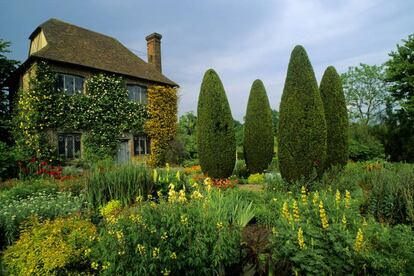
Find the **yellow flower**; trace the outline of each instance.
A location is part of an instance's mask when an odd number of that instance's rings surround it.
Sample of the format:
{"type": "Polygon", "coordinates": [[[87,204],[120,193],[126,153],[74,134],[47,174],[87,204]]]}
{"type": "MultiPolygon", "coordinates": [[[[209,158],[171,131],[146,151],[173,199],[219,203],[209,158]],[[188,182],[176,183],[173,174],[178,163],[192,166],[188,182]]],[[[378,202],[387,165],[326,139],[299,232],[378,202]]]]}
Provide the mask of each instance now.
{"type": "Polygon", "coordinates": [[[350,208],[350,204],[351,196],[350,192],[347,190],[346,189],[345,196],[345,206],[346,208],[350,208]]]}
{"type": "Polygon", "coordinates": [[[363,245],[363,242],[364,238],[363,233],[361,229],[362,228],[359,228],[357,234],[354,246],[354,250],[358,252],[362,249],[363,245]]]}
{"type": "Polygon", "coordinates": [[[170,203],[176,202],[177,198],[176,191],[174,189],[174,185],[171,183],[169,186],[168,198],[168,202],[172,202],[170,203]]]}
{"type": "Polygon", "coordinates": [[[177,171],[176,175],[176,179],[179,180],[180,180],[180,171],[177,171]]]}
{"type": "Polygon", "coordinates": [[[188,223],[188,217],[185,215],[181,215],[180,218],[181,223],[185,225],[188,223]]]}
{"type": "Polygon", "coordinates": [[[298,242],[300,249],[304,249],[306,247],[303,234],[303,231],[301,227],[299,227],[298,232],[298,242]]]}
{"type": "Polygon", "coordinates": [[[222,222],[218,222],[216,225],[216,226],[219,230],[223,228],[223,223],[222,222]]]}
{"type": "Polygon", "coordinates": [[[335,200],[337,207],[339,207],[341,199],[341,194],[339,190],[337,188],[335,196],[335,200]]]}
{"type": "Polygon", "coordinates": [[[199,199],[203,198],[203,195],[197,190],[195,191],[191,194],[191,198],[194,199],[199,199]]]}
{"type": "Polygon", "coordinates": [[[142,201],[144,200],[142,195],[138,195],[140,196],[137,196],[135,201],[138,203],[144,202],[142,201]]]}
{"type": "Polygon", "coordinates": [[[312,201],[314,205],[317,205],[319,201],[319,192],[317,191],[315,192],[314,192],[313,196],[312,201]]]}
{"type": "Polygon", "coordinates": [[[106,262],[106,263],[102,265],[102,270],[106,270],[110,267],[110,263],[108,262],[106,262]]]}
{"type": "Polygon", "coordinates": [[[99,209],[100,213],[102,216],[102,217],[107,218],[112,214],[120,210],[121,208],[121,202],[118,200],[110,200],[105,206],[101,206],[99,209]]]}
{"type": "Polygon", "coordinates": [[[188,201],[187,200],[184,189],[182,189],[179,191],[179,195],[178,200],[180,203],[184,203],[188,201]]]}
{"type": "Polygon", "coordinates": [[[286,200],[283,204],[282,209],[282,214],[285,219],[289,220],[290,218],[290,216],[288,204],[286,200]]]}
{"type": "Polygon", "coordinates": [[[95,262],[92,262],[91,264],[91,268],[95,270],[97,270],[99,268],[99,264],[95,262]]]}
{"type": "Polygon", "coordinates": [[[301,188],[301,195],[302,203],[305,205],[307,205],[308,201],[307,200],[307,194],[306,189],[303,185],[301,188]]]}
{"type": "Polygon", "coordinates": [[[89,256],[92,250],[89,248],[85,249],[85,253],[84,251],[85,256],[89,256]]]}
{"type": "Polygon", "coordinates": [[[171,271],[168,269],[166,268],[161,271],[162,275],[166,276],[170,275],[171,271]]]}
{"type": "Polygon", "coordinates": [[[274,227],[272,227],[272,234],[275,235],[277,234],[277,229],[274,227]]]}
{"type": "Polygon", "coordinates": [[[170,254],[170,258],[174,260],[177,259],[177,256],[175,252],[173,252],[170,254]]]}
{"type": "Polygon", "coordinates": [[[324,206],[322,201],[320,201],[319,206],[320,220],[321,218],[322,227],[323,229],[327,229],[329,226],[328,219],[325,211],[324,206]]]}
{"type": "Polygon", "coordinates": [[[145,253],[145,246],[144,246],[140,244],[139,243],[136,247],[136,251],[140,253],[142,255],[146,254],[145,253]]]}
{"type": "Polygon", "coordinates": [[[347,222],[347,220],[345,214],[343,214],[342,219],[343,220],[341,220],[343,225],[346,226],[347,222]]]}
{"type": "Polygon", "coordinates": [[[168,239],[168,235],[167,232],[164,232],[162,236],[161,235],[161,239],[165,241],[166,240],[168,239]]]}
{"type": "Polygon", "coordinates": [[[300,218],[299,210],[298,205],[296,200],[294,200],[293,203],[293,215],[295,222],[299,222],[300,218]]]}
{"type": "Polygon", "coordinates": [[[124,236],[122,231],[117,231],[116,234],[118,241],[121,241],[122,240],[124,236]]]}
{"type": "Polygon", "coordinates": [[[160,199],[162,196],[162,191],[160,190],[157,191],[157,195],[160,199]]]}
{"type": "Polygon", "coordinates": [[[160,250],[158,247],[155,247],[152,252],[152,257],[154,258],[158,258],[160,250]]]}

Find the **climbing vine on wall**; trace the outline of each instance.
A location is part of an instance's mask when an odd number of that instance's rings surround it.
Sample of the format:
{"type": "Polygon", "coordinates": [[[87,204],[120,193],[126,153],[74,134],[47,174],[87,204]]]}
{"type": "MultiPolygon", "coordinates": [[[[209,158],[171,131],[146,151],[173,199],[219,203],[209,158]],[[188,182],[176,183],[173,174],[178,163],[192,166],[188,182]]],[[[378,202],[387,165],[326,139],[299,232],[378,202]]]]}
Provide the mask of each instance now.
{"type": "Polygon", "coordinates": [[[149,137],[151,142],[151,153],[149,161],[149,165],[156,167],[165,165],[165,155],[169,145],[169,143],[174,137],[176,133],[177,123],[177,101],[178,97],[176,88],[160,86],[152,86],[147,90],[148,96],[148,100],[147,109],[149,117],[145,124],[145,131],[149,137]]]}
{"type": "Polygon", "coordinates": [[[27,157],[35,156],[40,159],[49,159],[56,156],[56,145],[47,142],[49,130],[56,129],[71,131],[76,130],[85,131],[83,137],[85,157],[91,159],[112,158],[116,152],[119,138],[124,132],[142,133],[144,123],[147,117],[146,109],[144,105],[128,100],[128,93],[122,78],[101,74],[88,78],[85,83],[86,93],[69,96],[62,91],[58,91],[55,87],[56,79],[56,74],[52,72],[46,63],[42,62],[36,66],[36,73],[30,80],[30,85],[28,91],[20,91],[15,119],[17,127],[16,133],[18,144],[27,157]]]}

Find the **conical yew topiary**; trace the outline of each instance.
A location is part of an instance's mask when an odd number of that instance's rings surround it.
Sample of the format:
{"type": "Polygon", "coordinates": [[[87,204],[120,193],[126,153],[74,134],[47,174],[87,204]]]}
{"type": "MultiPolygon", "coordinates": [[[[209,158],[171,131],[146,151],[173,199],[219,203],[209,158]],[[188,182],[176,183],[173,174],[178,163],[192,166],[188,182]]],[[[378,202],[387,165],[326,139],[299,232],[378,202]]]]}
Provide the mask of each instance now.
{"type": "Polygon", "coordinates": [[[325,71],[320,84],[320,93],[323,101],[325,117],[327,125],[327,147],[326,168],[336,165],[344,166],[348,159],[348,121],[346,104],[340,76],[338,74],[336,70],[333,66],[329,66],[325,71]]]}
{"type": "Polygon", "coordinates": [[[229,177],[232,173],[235,165],[236,157],[236,142],[232,116],[228,101],[222,84],[220,78],[214,70],[209,69],[205,74],[202,82],[198,101],[197,118],[197,138],[199,159],[201,167],[204,173],[213,178],[224,178],[229,177]]]}
{"type": "Polygon", "coordinates": [[[244,130],[244,154],[247,167],[250,173],[262,173],[269,165],[272,159],[273,155],[274,140],[273,133],[272,114],[265,88],[261,80],[255,80],[251,88],[246,112],[244,130]]]}
{"type": "Polygon", "coordinates": [[[278,144],[278,149],[279,167],[282,177],[288,181],[294,181],[303,178],[308,179],[316,173],[321,174],[324,168],[324,163],[326,156],[326,142],[327,132],[322,100],[318,88],[313,69],[306,52],[302,46],[296,46],[291,54],[284,88],[280,106],[280,112],[278,144]]]}

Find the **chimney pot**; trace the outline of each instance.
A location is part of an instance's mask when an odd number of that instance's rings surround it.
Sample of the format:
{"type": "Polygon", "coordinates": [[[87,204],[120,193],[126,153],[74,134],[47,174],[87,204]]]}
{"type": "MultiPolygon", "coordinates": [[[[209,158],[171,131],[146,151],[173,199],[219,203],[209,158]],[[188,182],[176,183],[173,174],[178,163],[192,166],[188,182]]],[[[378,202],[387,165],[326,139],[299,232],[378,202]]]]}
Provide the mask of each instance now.
{"type": "Polygon", "coordinates": [[[152,65],[160,72],[162,72],[161,61],[161,41],[162,35],[158,33],[152,33],[146,37],[147,45],[147,47],[148,63],[152,65]]]}

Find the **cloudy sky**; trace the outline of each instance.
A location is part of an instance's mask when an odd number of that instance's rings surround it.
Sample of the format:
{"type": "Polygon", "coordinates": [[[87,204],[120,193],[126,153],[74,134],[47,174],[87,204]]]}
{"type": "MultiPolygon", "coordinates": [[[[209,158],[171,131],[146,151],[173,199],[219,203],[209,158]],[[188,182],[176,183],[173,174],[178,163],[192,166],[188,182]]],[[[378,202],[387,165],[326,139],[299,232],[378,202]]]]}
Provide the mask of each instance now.
{"type": "Polygon", "coordinates": [[[349,66],[354,66],[360,63],[380,64],[388,59],[388,53],[396,48],[396,44],[414,32],[414,0],[259,0],[255,1],[239,0],[210,0],[206,1],[184,0],[171,1],[151,0],[85,0],[77,1],[40,0],[34,1],[12,0],[0,0],[0,38],[12,42],[10,58],[25,61],[28,53],[28,36],[41,23],[52,17],[115,37],[145,60],[146,45],[145,36],[153,32],[160,32],[163,36],[162,43],[163,73],[181,86],[180,93],[179,114],[196,110],[200,85],[204,72],[209,68],[215,69],[220,76],[226,91],[234,118],[242,121],[246,108],[248,96],[252,82],[258,78],[263,80],[273,109],[278,109],[291,50],[298,44],[303,45],[307,51],[319,82],[325,68],[329,65],[335,66],[339,72],[345,72],[349,66]]]}

